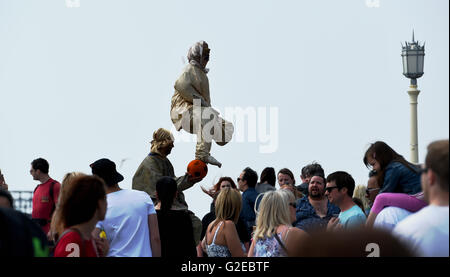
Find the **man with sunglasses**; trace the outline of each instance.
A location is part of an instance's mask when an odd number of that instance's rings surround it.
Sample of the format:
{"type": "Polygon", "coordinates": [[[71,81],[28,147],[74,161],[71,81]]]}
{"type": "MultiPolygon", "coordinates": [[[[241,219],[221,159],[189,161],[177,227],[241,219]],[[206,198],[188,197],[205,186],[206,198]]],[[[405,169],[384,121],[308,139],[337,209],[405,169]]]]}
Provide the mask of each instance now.
{"type": "Polygon", "coordinates": [[[367,183],[366,194],[366,198],[368,199],[369,207],[366,212],[366,214],[369,214],[370,210],[372,207],[374,203],[375,199],[379,192],[380,188],[380,187],[377,180],[377,171],[373,170],[372,169],[369,173],[369,178],[367,183]]]}
{"type": "Polygon", "coordinates": [[[346,172],[338,171],[327,176],[326,190],[325,194],[328,198],[330,202],[338,206],[341,211],[338,217],[330,220],[327,227],[328,230],[334,230],[338,228],[350,229],[364,225],[366,221],[366,217],[362,210],[354,203],[352,198],[355,186],[355,182],[351,175],[346,172]]]}
{"type": "Polygon", "coordinates": [[[408,244],[417,255],[429,257],[449,257],[449,139],[432,142],[428,147],[428,150],[421,176],[421,184],[425,199],[430,204],[419,211],[409,216],[397,224],[392,233],[408,244]]]}
{"type": "Polygon", "coordinates": [[[332,217],[340,212],[339,208],[329,202],[325,194],[325,175],[317,174],[312,176],[309,182],[308,189],[308,195],[305,196],[297,201],[296,214],[296,222],[292,225],[309,233],[311,233],[317,230],[322,230],[326,229],[328,222],[332,217]]]}
{"type": "Polygon", "coordinates": [[[237,180],[238,189],[242,192],[242,209],[240,213],[240,219],[242,219],[246,225],[248,233],[250,237],[253,230],[253,226],[255,226],[256,215],[255,212],[255,203],[257,202],[257,198],[259,194],[255,188],[258,178],[257,172],[248,167],[247,166],[241,173],[237,180]]]}

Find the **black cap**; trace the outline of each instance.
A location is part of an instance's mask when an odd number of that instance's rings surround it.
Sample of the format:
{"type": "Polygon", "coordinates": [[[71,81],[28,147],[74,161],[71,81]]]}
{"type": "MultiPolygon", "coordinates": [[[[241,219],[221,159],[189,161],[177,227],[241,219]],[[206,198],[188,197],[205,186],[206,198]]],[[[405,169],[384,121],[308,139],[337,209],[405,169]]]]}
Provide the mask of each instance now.
{"type": "Polygon", "coordinates": [[[124,180],[124,178],[121,174],[116,171],[116,164],[110,160],[105,158],[98,160],[91,164],[90,166],[92,170],[92,174],[97,176],[103,179],[108,186],[112,186],[124,180]]]}

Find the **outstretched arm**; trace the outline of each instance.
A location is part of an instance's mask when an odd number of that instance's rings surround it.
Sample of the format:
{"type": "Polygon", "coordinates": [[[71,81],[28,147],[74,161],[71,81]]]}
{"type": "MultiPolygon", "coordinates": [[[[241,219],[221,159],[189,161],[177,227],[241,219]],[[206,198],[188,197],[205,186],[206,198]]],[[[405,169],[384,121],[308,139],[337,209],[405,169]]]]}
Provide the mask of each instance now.
{"type": "Polygon", "coordinates": [[[2,174],[0,170],[0,189],[8,190],[8,186],[5,181],[3,174],[2,174]]]}

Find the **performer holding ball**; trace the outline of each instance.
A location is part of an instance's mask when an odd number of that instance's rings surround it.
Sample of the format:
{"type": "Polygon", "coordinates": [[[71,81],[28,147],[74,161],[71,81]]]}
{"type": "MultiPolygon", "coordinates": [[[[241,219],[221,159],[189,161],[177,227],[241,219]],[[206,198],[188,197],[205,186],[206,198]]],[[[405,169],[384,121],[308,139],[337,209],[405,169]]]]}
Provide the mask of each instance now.
{"type": "MultiPolygon", "coordinates": [[[[204,176],[193,176],[196,174],[190,174],[188,171],[185,175],[178,177],[175,176],[173,166],[167,157],[174,146],[174,139],[170,131],[160,128],[153,133],[153,139],[151,142],[151,148],[150,152],[142,162],[135,173],[132,182],[132,189],[144,191],[149,194],[155,206],[158,204],[158,200],[156,196],[156,184],[160,178],[165,176],[173,178],[177,184],[177,195],[172,205],[172,210],[188,210],[191,218],[196,246],[200,241],[202,226],[201,220],[195,216],[193,212],[189,211],[188,207],[183,191],[189,189],[195,184],[202,180],[204,176]]],[[[190,166],[194,169],[196,167],[190,166]]]]}

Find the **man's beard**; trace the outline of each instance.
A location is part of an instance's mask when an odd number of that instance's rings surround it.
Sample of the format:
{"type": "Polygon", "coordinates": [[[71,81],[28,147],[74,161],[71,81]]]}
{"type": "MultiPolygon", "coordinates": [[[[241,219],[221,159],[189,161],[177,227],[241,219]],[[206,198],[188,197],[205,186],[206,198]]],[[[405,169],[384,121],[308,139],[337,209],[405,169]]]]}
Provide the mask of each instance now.
{"type": "Polygon", "coordinates": [[[324,193],[317,189],[318,190],[311,190],[309,191],[309,195],[312,199],[317,200],[319,200],[323,198],[324,194],[324,193]]]}

